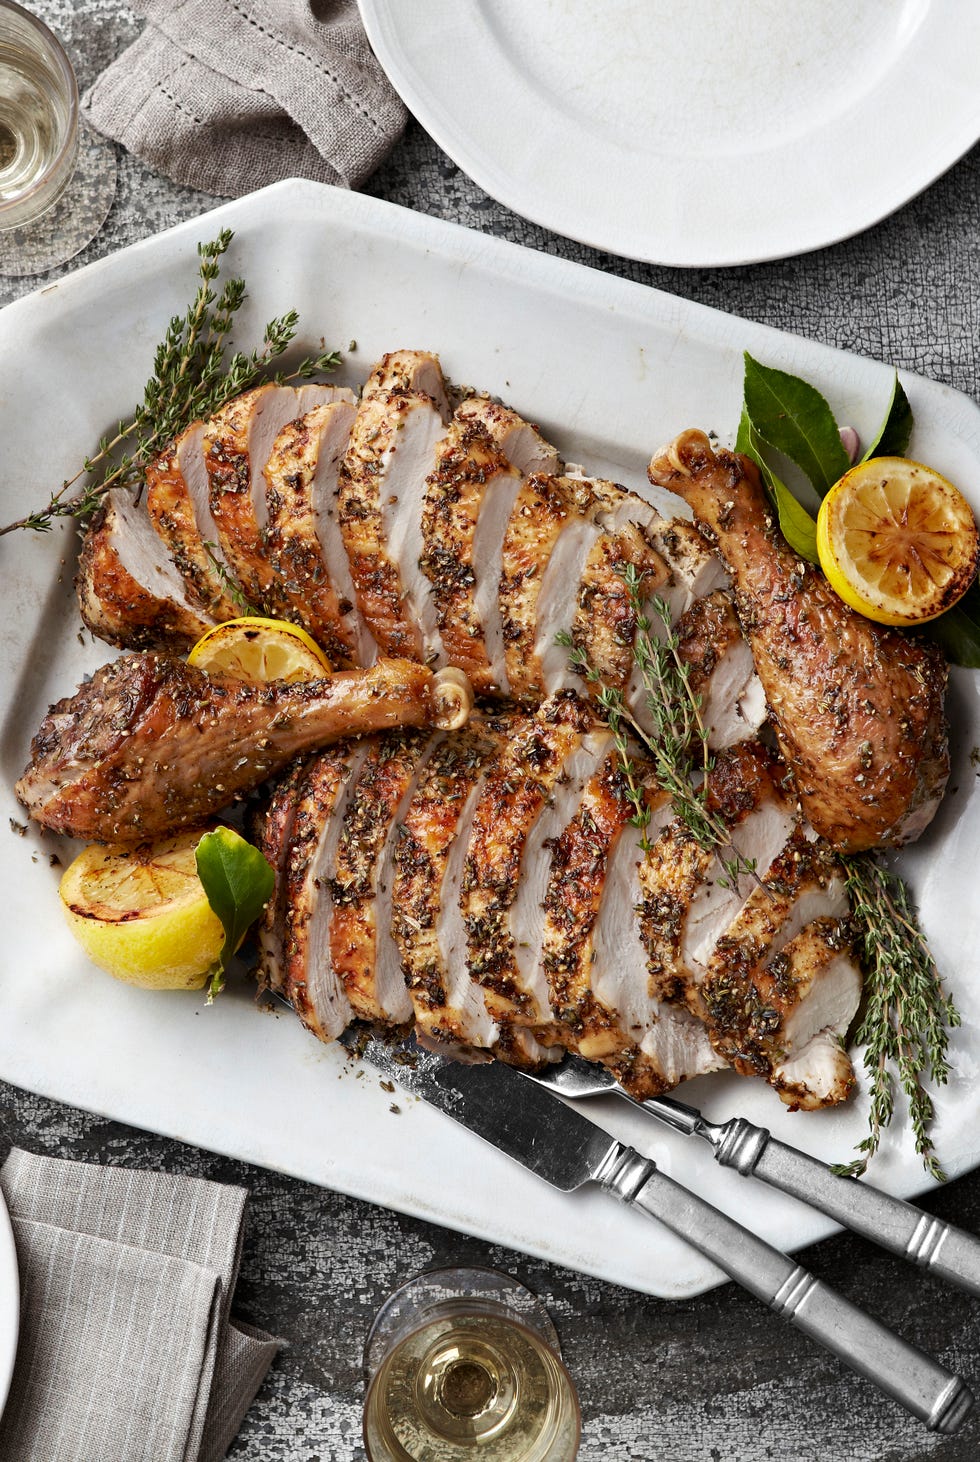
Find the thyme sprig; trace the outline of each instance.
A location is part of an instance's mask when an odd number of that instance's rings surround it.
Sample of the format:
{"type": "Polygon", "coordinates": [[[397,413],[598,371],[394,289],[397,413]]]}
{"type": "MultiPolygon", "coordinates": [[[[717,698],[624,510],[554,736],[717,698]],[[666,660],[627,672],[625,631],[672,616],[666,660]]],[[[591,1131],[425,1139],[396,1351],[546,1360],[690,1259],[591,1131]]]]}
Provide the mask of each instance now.
{"type": "MultiPolygon", "coordinates": [[[[115,431],[101,438],[97,451],[51,495],[47,504],[0,528],[0,537],[19,529],[50,532],[56,519],[70,517],[85,522],[94,514],[106,492],[115,487],[140,489],[144,468],[195,420],[211,415],[230,400],[268,376],[270,364],[282,355],[296,335],[299,314],[292,310],[266,324],[261,348],[249,352],[229,351],[232,326],[246,296],[245,281],[234,277],[219,286],[220,261],[232,242],[233,231],[225,229],[211,242],[199,244],[199,286],[185,314],[172,317],[154,356],[153,372],[144,389],[142,401],[128,421],[119,421],[115,431]]],[[[335,369],[342,359],[337,351],[326,351],[303,360],[287,374],[274,377],[279,382],[304,379],[335,369]]]]}
{"type": "Polygon", "coordinates": [[[864,1064],[871,1081],[868,1135],[856,1146],[861,1157],[834,1170],[844,1176],[862,1175],[879,1146],[883,1129],[889,1124],[895,1109],[894,1069],[904,1093],[915,1146],[928,1174],[941,1182],[946,1176],[937,1159],[929,1130],[934,1116],[934,1102],[923,1082],[946,1085],[950,1069],[947,1058],[949,1031],[961,1023],[952,998],[945,993],[935,961],[919,925],[910,893],[905,882],[869,853],[843,858],[865,976],[865,1007],[854,1039],[865,1047],[864,1064]]]}
{"type": "Polygon", "coordinates": [[[643,573],[634,565],[625,563],[618,566],[636,629],[632,652],[641,680],[652,729],[648,730],[636,719],[621,689],[607,685],[583,648],[575,644],[567,632],[557,638],[568,651],[570,668],[591,686],[596,702],[612,732],[627,786],[627,795],[635,811],[631,821],[643,831],[643,848],[650,846],[645,835],[652,814],[632,757],[629,732],[650,759],[657,784],[668,796],[675,813],[703,849],[718,853],[727,880],[734,884],[744,874],[755,875],[755,861],[746,859],[734,848],[728,826],[710,804],[710,779],[715,763],[701,711],[701,700],[691,685],[691,666],[680,655],[680,640],[673,627],[669,606],[661,596],[654,596],[650,602],[660,624],[659,634],[646,610],[643,573]]]}

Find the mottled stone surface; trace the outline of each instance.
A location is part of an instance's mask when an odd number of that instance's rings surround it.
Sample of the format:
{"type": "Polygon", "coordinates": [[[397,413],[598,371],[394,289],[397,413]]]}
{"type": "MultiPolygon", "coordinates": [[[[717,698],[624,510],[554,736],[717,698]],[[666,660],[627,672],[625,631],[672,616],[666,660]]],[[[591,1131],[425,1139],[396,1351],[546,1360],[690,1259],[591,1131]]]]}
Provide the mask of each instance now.
{"type": "MultiPolygon", "coordinates": [[[[340,1462],[359,1457],[360,1352],[371,1315],[388,1292],[412,1272],[437,1264],[490,1263],[519,1276],[541,1294],[555,1318],[584,1409],[584,1462],[901,1462],[970,1462],[980,1454],[980,1423],[972,1421],[958,1439],[939,1440],[731,1285],[683,1304],[652,1300],[290,1179],[139,1132],[0,1085],[0,1156],[10,1141],[69,1157],[172,1169],[245,1184],[252,1198],[237,1306],[243,1316],[282,1335],[289,1343],[252,1408],[230,1455],[251,1462],[340,1462]]],[[[415,125],[370,185],[373,194],[782,328],[893,362],[975,394],[980,386],[980,236],[977,230],[980,150],[975,150],[931,189],[888,221],[854,240],[800,259],[728,270],[670,271],[597,254],[518,219],[480,192],[415,125]]],[[[838,1237],[807,1251],[803,1259],[816,1272],[967,1377],[980,1378],[980,1305],[934,1282],[856,1238],[838,1237]]],[[[174,186],[125,155],[120,158],[116,203],[99,238],[68,267],[73,268],[212,206],[218,200],[174,186]]],[[[83,86],[137,33],[132,14],[115,0],[31,0],[71,47],[83,86]]],[[[923,1206],[974,1231],[980,1230],[980,1172],[937,1193],[923,1206]]],[[[29,291],[38,281],[0,280],[0,303],[29,291]]]]}

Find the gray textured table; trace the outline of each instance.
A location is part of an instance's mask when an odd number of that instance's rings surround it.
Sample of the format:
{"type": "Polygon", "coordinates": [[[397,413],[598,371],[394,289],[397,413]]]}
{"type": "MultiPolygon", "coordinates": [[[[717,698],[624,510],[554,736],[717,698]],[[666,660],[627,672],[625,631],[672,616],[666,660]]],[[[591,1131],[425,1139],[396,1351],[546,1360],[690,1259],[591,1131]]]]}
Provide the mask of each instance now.
{"type": "MultiPolygon", "coordinates": [[[[763,1462],[913,1462],[972,1462],[980,1453],[980,1419],[953,1440],[936,1439],[731,1285],[684,1304],[656,1301],[270,1173],[121,1126],[0,1084],[0,1156],[9,1141],[62,1156],[171,1169],[244,1184],[252,1195],[237,1307],[242,1316],[285,1337],[289,1343],[252,1408],[229,1455],[254,1462],[340,1462],[359,1457],[360,1351],[370,1316],[387,1293],[412,1272],[438,1264],[489,1263],[510,1271],[541,1294],[555,1318],[585,1416],[582,1462],[763,1462]]],[[[980,148],[901,213],[857,239],[800,259],[723,271],[677,271],[639,265],[590,251],[522,221],[486,197],[414,124],[368,190],[381,197],[922,373],[975,395],[980,389],[980,148]]],[[[980,1386],[980,1304],[930,1281],[862,1241],[840,1236],[803,1255],[810,1268],[980,1386]]],[[[219,202],[174,184],[121,155],[116,203],[99,238],[68,267],[75,268],[219,202]]],[[[118,0],[27,0],[64,37],[85,86],[137,32],[131,15],[118,0]]],[[[924,1207],[980,1232],[980,1171],[937,1192],[924,1207]]],[[[0,304],[25,293],[39,282],[0,280],[0,304]]]]}

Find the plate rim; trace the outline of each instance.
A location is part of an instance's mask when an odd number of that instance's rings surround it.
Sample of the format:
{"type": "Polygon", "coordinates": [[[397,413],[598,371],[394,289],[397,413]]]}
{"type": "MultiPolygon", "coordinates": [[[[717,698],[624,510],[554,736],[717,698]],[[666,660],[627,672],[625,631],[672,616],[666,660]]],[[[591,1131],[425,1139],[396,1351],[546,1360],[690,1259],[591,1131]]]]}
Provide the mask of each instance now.
{"type": "Polygon", "coordinates": [[[17,1254],[12,1225],[3,1194],[0,1189],[0,1418],[3,1413],[12,1383],[17,1351],[19,1331],[20,1287],[17,1254]]]}
{"type": "MultiPolygon", "coordinates": [[[[491,127],[474,126],[456,114],[433,90],[398,42],[400,23],[408,25],[415,7],[400,0],[357,0],[362,22],[376,56],[401,99],[442,150],[487,194],[529,222],[596,250],[643,263],[681,269],[728,268],[789,259],[840,243],[877,225],[917,197],[959,162],[980,139],[980,105],[960,111],[950,139],[938,150],[921,149],[914,167],[894,170],[894,191],[867,208],[855,207],[853,217],[827,226],[808,228],[815,212],[802,209],[796,238],[782,236],[767,244],[762,233],[748,233],[738,249],[712,247],[706,239],[689,246],[673,235],[646,228],[632,233],[586,212],[587,224],[582,223],[581,199],[565,204],[561,189],[544,201],[538,181],[510,173],[485,142],[491,127]]],[[[928,15],[934,24],[951,23],[953,18],[932,7],[928,15]]],[[[468,96],[478,96],[485,88],[470,88],[468,96]]],[[[900,149],[887,149],[886,161],[899,153],[900,149]]],[[[867,137],[869,128],[858,129],[858,138],[867,137]]],[[[819,148],[810,165],[820,164],[819,148]]],[[[428,8],[441,0],[424,0],[428,8]]],[[[730,226],[733,209],[725,211],[730,226]]],[[[960,88],[950,88],[959,99],[960,88]]]]}

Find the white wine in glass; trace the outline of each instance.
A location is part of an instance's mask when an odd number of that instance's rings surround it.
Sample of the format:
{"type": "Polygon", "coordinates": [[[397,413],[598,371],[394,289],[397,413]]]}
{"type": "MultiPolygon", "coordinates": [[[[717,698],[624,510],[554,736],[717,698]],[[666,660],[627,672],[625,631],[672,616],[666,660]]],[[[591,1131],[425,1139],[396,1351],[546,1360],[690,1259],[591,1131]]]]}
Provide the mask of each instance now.
{"type": "Polygon", "coordinates": [[[72,257],[94,237],[104,221],[115,192],[115,158],[110,149],[80,133],[78,88],[70,61],[56,36],[42,21],[12,0],[0,0],[0,273],[19,275],[41,272],[72,257]]]}
{"type": "Polygon", "coordinates": [[[557,1336],[542,1303],[521,1285],[494,1270],[434,1270],[417,1278],[392,1294],[374,1321],[364,1356],[369,1380],[364,1416],[364,1442],[370,1462],[573,1462],[580,1437],[580,1414],[573,1385],[559,1355],[557,1336]]]}

